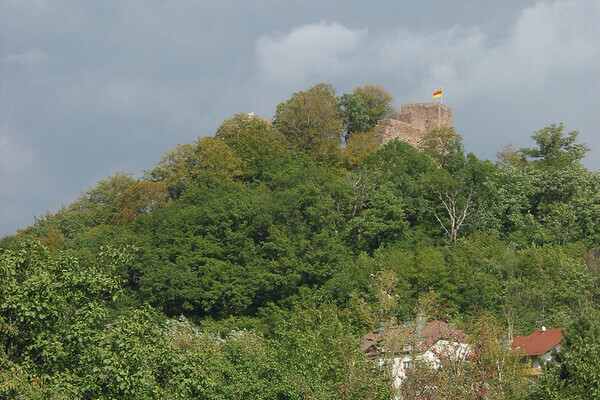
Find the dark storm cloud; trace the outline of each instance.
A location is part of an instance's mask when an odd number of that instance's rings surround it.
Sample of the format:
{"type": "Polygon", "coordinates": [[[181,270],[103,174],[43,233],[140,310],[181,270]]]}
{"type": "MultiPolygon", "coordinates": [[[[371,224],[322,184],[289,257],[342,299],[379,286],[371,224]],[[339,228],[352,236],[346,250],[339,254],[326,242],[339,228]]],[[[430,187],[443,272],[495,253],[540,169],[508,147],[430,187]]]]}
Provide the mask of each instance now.
{"type": "Polygon", "coordinates": [[[567,129],[581,131],[580,138],[593,148],[585,163],[592,168],[599,168],[600,141],[595,133],[600,120],[594,105],[600,84],[595,72],[600,68],[600,6],[597,1],[483,2],[462,6],[446,1],[417,2],[401,6],[395,1],[367,2],[268,1],[250,2],[147,1],[97,2],[55,1],[0,1],[0,166],[0,236],[32,223],[32,216],[55,210],[104,177],[120,169],[138,174],[154,165],[165,151],[201,136],[212,135],[222,120],[240,111],[252,111],[271,118],[278,103],[289,98],[292,92],[322,81],[332,83],[340,94],[366,83],[381,84],[393,94],[398,106],[404,102],[430,101],[432,91],[444,85],[444,102],[454,109],[456,129],[463,135],[467,149],[486,159],[512,140],[517,147],[529,145],[532,131],[554,122],[564,121],[567,129]]]}
{"type": "Polygon", "coordinates": [[[511,141],[518,145],[528,145],[531,132],[553,122],[565,122],[567,129],[581,131],[580,139],[590,144],[593,150],[585,164],[596,170],[600,165],[594,154],[600,153],[600,141],[594,131],[600,119],[593,110],[594,97],[600,88],[600,82],[595,73],[600,66],[600,27],[595,21],[600,20],[600,2],[570,1],[569,2],[539,3],[523,10],[503,38],[493,37],[480,26],[464,27],[460,25],[420,32],[402,27],[374,33],[366,29],[352,29],[336,22],[328,23],[319,22],[294,28],[284,35],[265,34],[258,40],[257,61],[261,68],[258,74],[259,80],[274,82],[290,90],[323,80],[350,91],[352,85],[370,82],[381,84],[393,93],[398,103],[428,101],[433,90],[443,85],[446,103],[455,110],[455,126],[464,135],[467,148],[482,156],[492,158],[495,152],[511,141]]]}

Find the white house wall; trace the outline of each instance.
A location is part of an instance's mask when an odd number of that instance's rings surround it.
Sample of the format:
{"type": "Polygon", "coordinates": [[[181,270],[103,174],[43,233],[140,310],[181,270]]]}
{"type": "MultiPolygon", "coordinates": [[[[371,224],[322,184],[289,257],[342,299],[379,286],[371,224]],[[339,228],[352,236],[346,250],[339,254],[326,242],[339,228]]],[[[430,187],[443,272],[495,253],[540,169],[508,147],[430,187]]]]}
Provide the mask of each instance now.
{"type": "MultiPolygon", "coordinates": [[[[404,362],[421,363],[426,363],[433,368],[438,369],[441,365],[438,354],[444,353],[446,356],[454,360],[464,360],[470,352],[470,348],[468,344],[451,342],[444,340],[439,340],[428,350],[421,354],[407,353],[395,356],[391,361],[390,370],[391,377],[395,388],[397,389],[401,388],[403,380],[405,379],[408,371],[404,367],[404,362]]],[[[380,367],[386,364],[386,359],[380,359],[380,367]]]]}

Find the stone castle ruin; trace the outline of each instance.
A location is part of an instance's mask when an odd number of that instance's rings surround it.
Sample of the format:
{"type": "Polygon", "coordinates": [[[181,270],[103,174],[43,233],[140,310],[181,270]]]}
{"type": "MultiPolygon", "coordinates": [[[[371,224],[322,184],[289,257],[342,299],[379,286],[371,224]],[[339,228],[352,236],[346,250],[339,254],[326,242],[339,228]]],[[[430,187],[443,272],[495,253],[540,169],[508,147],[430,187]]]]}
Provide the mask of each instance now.
{"type": "Polygon", "coordinates": [[[374,130],[375,135],[380,143],[384,144],[392,140],[397,139],[405,141],[419,149],[425,133],[436,128],[452,126],[452,111],[449,107],[437,102],[428,102],[426,103],[402,104],[400,113],[389,119],[380,120],[374,130]]]}

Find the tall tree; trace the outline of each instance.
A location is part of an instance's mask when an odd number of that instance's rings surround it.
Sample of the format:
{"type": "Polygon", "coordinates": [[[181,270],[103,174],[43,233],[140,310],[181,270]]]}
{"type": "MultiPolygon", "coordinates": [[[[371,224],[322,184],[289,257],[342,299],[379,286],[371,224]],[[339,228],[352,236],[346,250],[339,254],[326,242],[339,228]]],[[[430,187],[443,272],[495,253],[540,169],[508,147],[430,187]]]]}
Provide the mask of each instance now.
{"type": "Polygon", "coordinates": [[[182,193],[196,178],[205,173],[211,173],[225,180],[231,181],[241,175],[242,161],[224,141],[217,137],[202,137],[192,144],[179,145],[173,150],[165,154],[156,166],[147,175],[147,179],[155,181],[165,181],[172,198],[178,198],[182,193]]]}
{"type": "Polygon", "coordinates": [[[438,166],[449,171],[452,175],[464,166],[465,160],[464,148],[461,135],[457,134],[453,127],[441,127],[428,131],[424,136],[421,146],[421,150],[436,162],[438,166]]]}
{"type": "Polygon", "coordinates": [[[343,119],[344,127],[346,131],[345,139],[347,143],[351,136],[357,133],[369,131],[372,127],[366,106],[361,96],[357,94],[353,93],[351,94],[344,94],[339,98],[338,107],[338,112],[343,119]]]}
{"type": "Polygon", "coordinates": [[[371,127],[375,126],[379,120],[391,117],[395,109],[392,104],[393,98],[391,94],[382,87],[378,85],[367,84],[361,87],[356,87],[353,93],[361,97],[369,117],[369,123],[371,127]]]}
{"type": "Polygon", "coordinates": [[[323,161],[335,154],[341,141],[342,129],[342,122],[336,111],[337,101],[334,88],[330,84],[320,83],[305,91],[295,92],[290,99],[278,105],[276,111],[274,119],[274,127],[286,137],[290,150],[308,154],[316,160],[323,161]]]}
{"type": "Polygon", "coordinates": [[[562,123],[558,125],[553,124],[536,132],[532,136],[538,147],[520,149],[521,153],[534,161],[553,166],[559,166],[567,164],[578,163],[589,149],[585,144],[575,143],[577,137],[580,132],[572,131],[565,135],[563,131],[564,127],[562,123]]]}
{"type": "Polygon", "coordinates": [[[346,130],[346,141],[355,133],[371,131],[375,126],[379,120],[392,117],[391,116],[395,110],[392,104],[393,98],[390,93],[378,85],[372,85],[368,84],[361,87],[356,87],[352,94],[345,94],[340,97],[338,104],[338,113],[342,117],[344,126],[346,130]]]}
{"type": "Polygon", "coordinates": [[[589,149],[585,144],[575,143],[578,133],[574,131],[564,135],[562,124],[553,124],[536,132],[532,137],[536,143],[536,147],[520,149],[520,153],[531,161],[525,166],[524,171],[531,183],[531,190],[527,194],[530,205],[528,211],[540,226],[536,231],[533,239],[538,243],[557,242],[561,243],[578,240],[596,238],[600,231],[600,221],[597,216],[600,209],[600,195],[597,189],[600,181],[597,173],[591,173],[583,167],[580,161],[589,149]]]}
{"type": "Polygon", "coordinates": [[[553,353],[553,360],[549,363],[537,389],[529,398],[533,399],[549,400],[558,399],[572,400],[595,399],[600,398],[600,330],[597,324],[593,323],[584,316],[577,320],[566,330],[560,353],[553,353]]]}
{"type": "Polygon", "coordinates": [[[143,214],[148,214],[158,207],[166,205],[169,201],[169,191],[168,193],[166,182],[162,181],[158,182],[145,181],[141,181],[131,187],[123,191],[121,195],[118,212],[115,215],[115,222],[125,225],[133,220],[137,216],[143,214]]]}
{"type": "Polygon", "coordinates": [[[107,224],[111,224],[119,204],[120,196],[123,191],[136,183],[136,181],[131,174],[119,171],[105,179],[99,181],[96,186],[81,194],[77,200],[68,207],[72,210],[80,210],[90,215],[94,225],[107,224]]]}
{"type": "Polygon", "coordinates": [[[249,180],[254,180],[259,179],[264,172],[272,166],[273,162],[287,154],[287,145],[285,137],[279,132],[274,129],[271,122],[263,119],[253,114],[239,113],[230,118],[225,120],[217,130],[215,136],[225,141],[242,161],[242,179],[249,180]]]}

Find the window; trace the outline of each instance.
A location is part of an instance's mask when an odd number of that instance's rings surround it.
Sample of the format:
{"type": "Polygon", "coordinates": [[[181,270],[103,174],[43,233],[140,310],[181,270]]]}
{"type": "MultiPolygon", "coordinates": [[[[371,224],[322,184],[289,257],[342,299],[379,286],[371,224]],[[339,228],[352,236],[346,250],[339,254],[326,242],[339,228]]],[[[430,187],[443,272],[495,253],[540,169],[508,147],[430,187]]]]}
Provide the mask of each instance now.
{"type": "Polygon", "coordinates": [[[403,369],[406,370],[411,369],[413,367],[413,363],[412,360],[404,360],[403,363],[403,369]]]}

